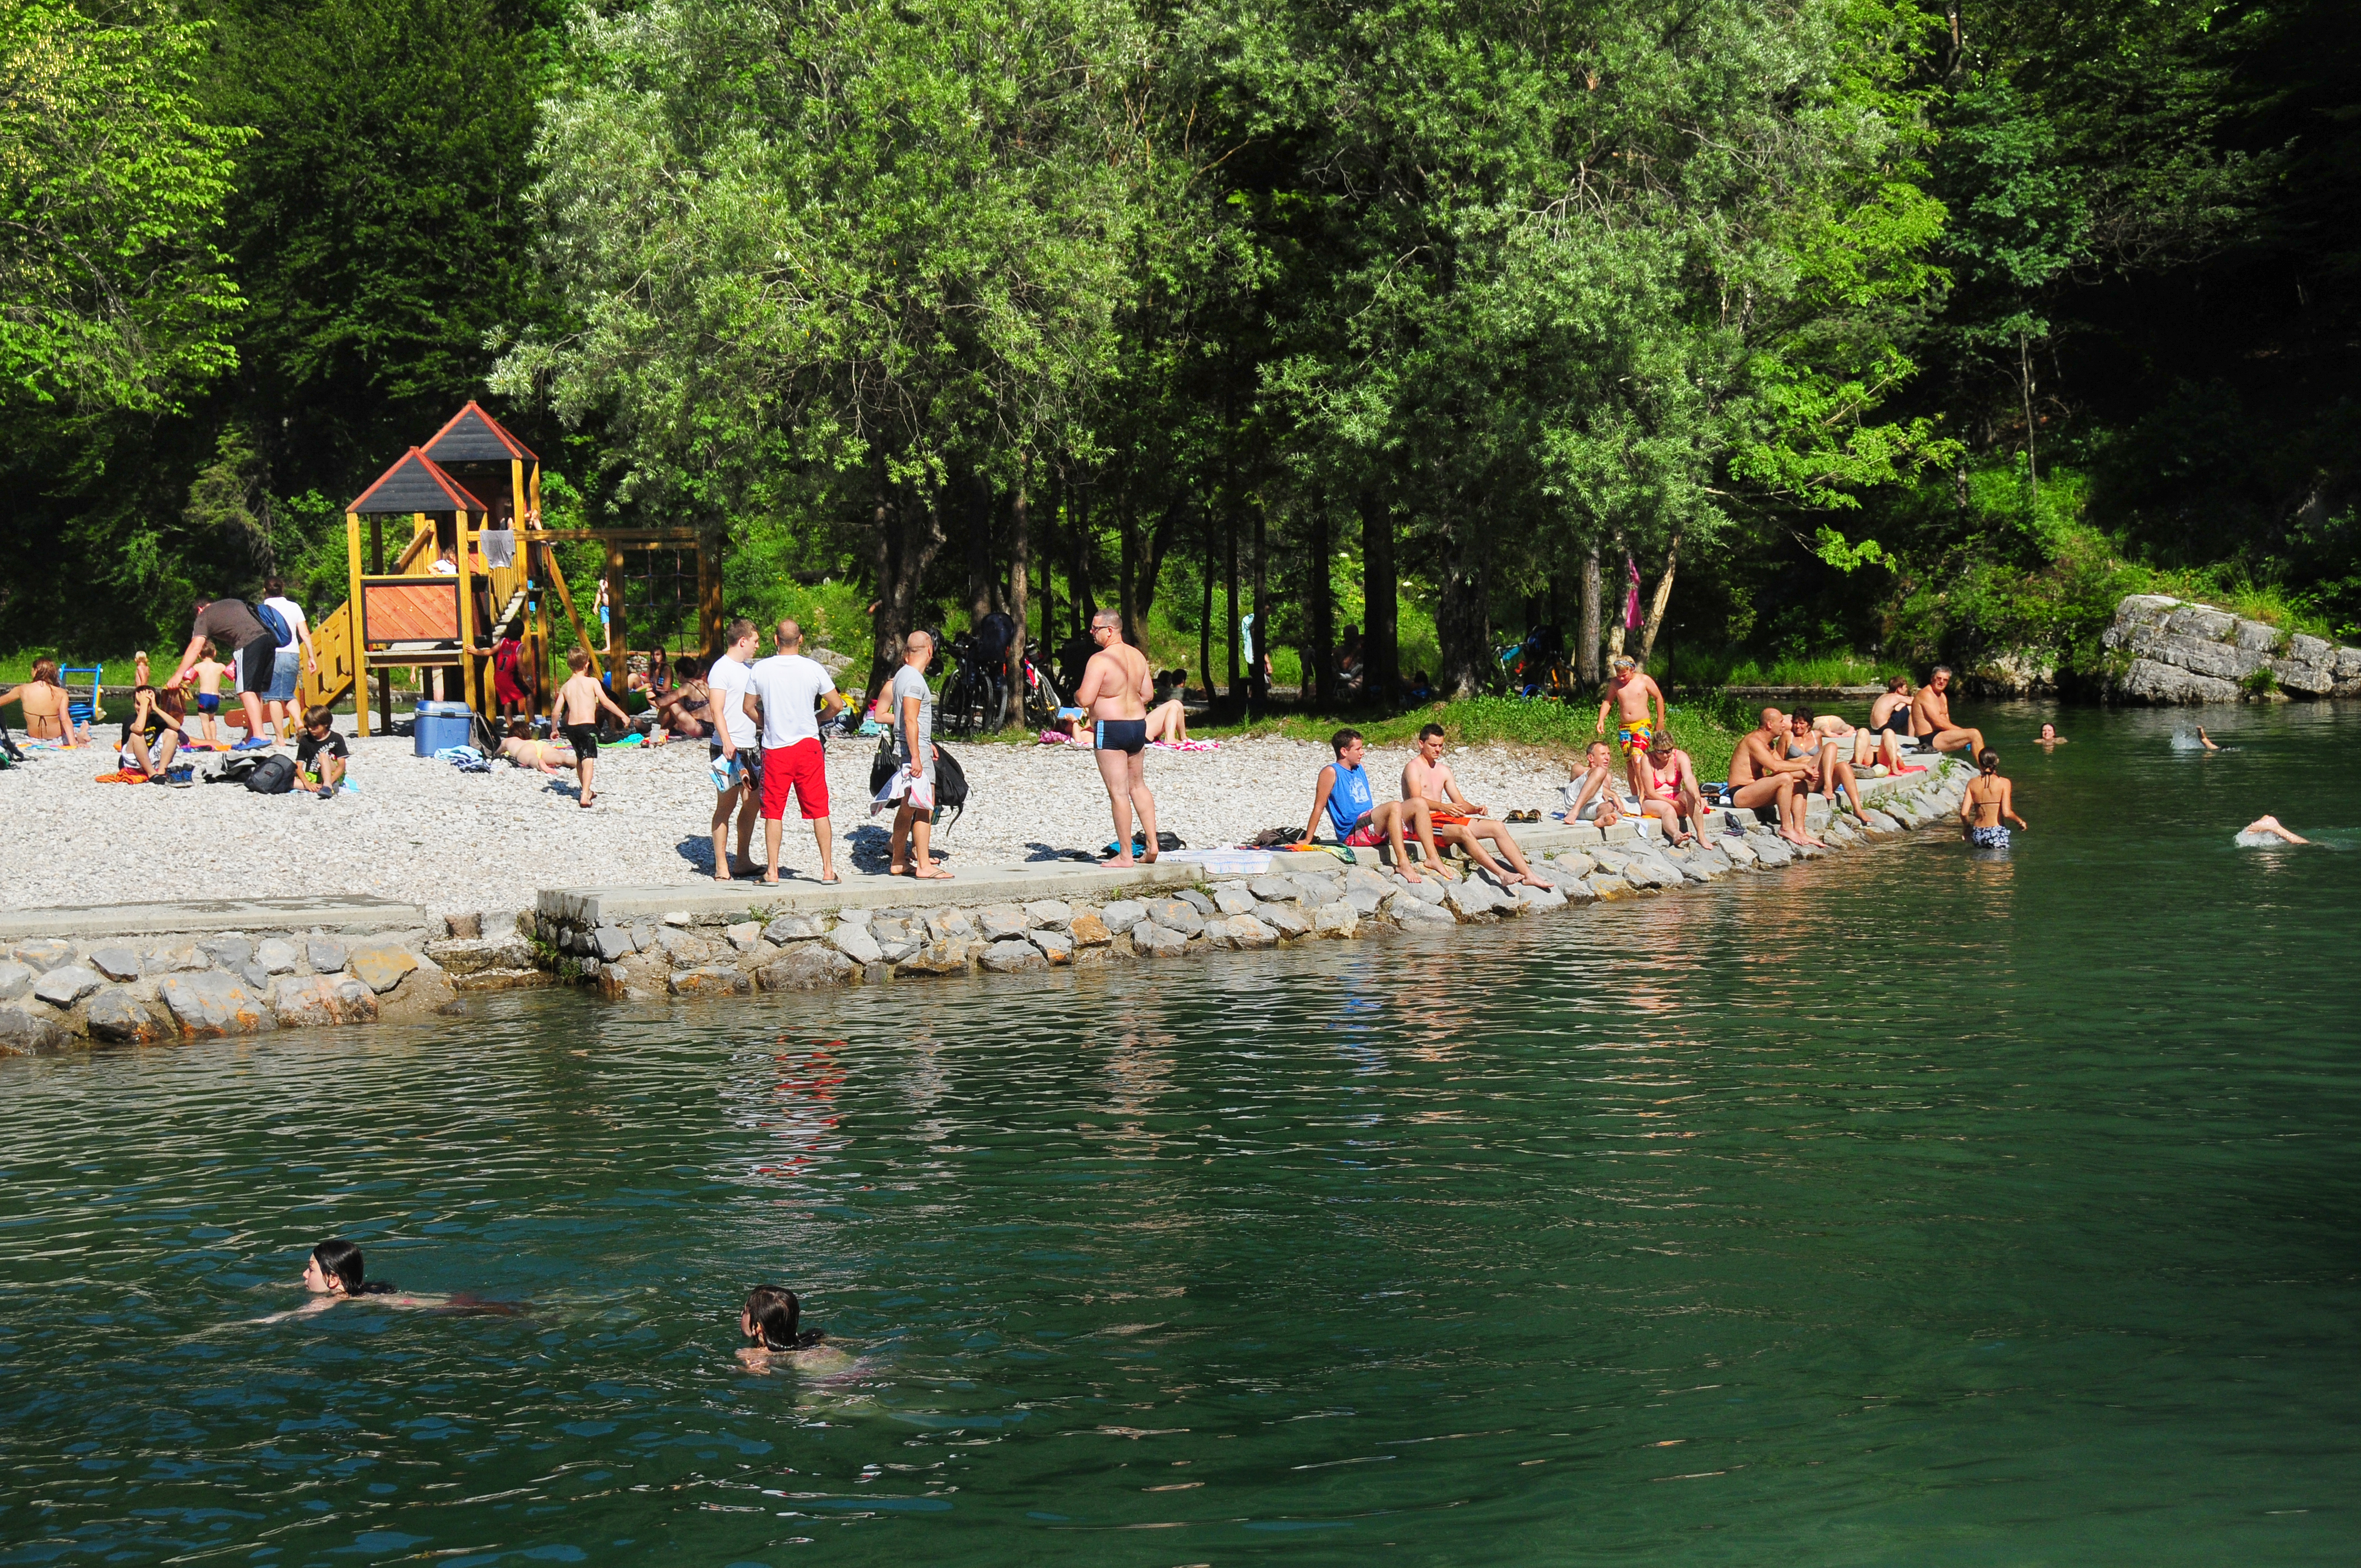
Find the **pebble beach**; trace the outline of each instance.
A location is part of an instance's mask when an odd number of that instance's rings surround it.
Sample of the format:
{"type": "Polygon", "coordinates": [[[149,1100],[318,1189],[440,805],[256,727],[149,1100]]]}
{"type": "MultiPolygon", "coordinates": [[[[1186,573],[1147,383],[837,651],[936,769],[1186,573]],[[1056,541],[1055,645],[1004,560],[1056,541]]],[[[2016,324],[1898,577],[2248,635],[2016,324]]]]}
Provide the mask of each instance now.
{"type": "MultiPolygon", "coordinates": [[[[591,809],[578,807],[572,771],[551,777],[500,762],[476,775],[415,754],[407,738],[352,739],[354,790],[325,803],[306,795],[266,795],[203,782],[185,788],[94,783],[114,763],[112,746],[31,751],[26,766],[0,773],[0,787],[20,846],[0,866],[0,909],[214,897],[367,894],[420,904],[431,913],[527,909],[542,887],[711,885],[708,825],[713,797],[705,746],[696,743],[602,750],[591,809]]],[[[952,746],[971,782],[969,808],[937,842],[951,871],[1103,850],[1113,836],[1105,795],[1091,754],[1081,748],[988,742],[952,746]]],[[[1301,828],[1319,768],[1331,759],[1325,745],[1261,736],[1226,740],[1207,752],[1151,750],[1147,766],[1162,828],[1196,848],[1237,843],[1269,827],[1301,828]]],[[[829,744],[829,774],[840,872],[882,872],[890,815],[869,816],[867,783],[874,741],[841,739],[829,744]]],[[[1565,768],[1540,752],[1479,745],[1446,754],[1469,797],[1494,811],[1555,806],[1565,768]]],[[[789,806],[781,872],[818,876],[813,837],[789,806]]],[[[1409,749],[1370,750],[1366,765],[1376,788],[1398,780],[1409,749]]]]}

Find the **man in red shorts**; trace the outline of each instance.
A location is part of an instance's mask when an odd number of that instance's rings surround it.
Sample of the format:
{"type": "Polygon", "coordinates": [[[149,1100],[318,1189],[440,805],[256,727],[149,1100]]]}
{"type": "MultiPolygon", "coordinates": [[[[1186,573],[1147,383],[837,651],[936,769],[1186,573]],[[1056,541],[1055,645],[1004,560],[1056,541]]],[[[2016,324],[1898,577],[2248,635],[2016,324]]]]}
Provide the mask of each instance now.
{"type": "Polygon", "coordinates": [[[803,818],[812,824],[818,850],[821,883],[838,883],[832,863],[832,834],[823,746],[818,728],[846,706],[825,668],[801,653],[802,633],[794,620],[782,620],[775,628],[776,653],[752,665],[742,711],[761,724],[762,805],[767,855],[765,883],[778,883],[784,814],[790,788],[797,796],[803,818]]]}

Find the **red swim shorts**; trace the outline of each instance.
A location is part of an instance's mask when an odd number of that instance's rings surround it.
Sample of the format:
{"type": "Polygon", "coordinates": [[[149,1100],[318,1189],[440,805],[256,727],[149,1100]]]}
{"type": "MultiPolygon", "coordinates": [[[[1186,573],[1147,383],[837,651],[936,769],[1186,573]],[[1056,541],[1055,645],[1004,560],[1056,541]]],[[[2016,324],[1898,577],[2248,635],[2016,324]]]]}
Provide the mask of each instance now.
{"type": "Polygon", "coordinates": [[[765,819],[783,820],[790,785],[796,791],[802,819],[809,821],[830,816],[823,743],[815,737],[796,740],[785,748],[763,750],[761,816],[765,819]]]}
{"type": "Polygon", "coordinates": [[[1345,846],[1353,848],[1376,847],[1387,842],[1386,833],[1375,825],[1372,814],[1364,816],[1356,825],[1353,832],[1342,840],[1345,846]]]}

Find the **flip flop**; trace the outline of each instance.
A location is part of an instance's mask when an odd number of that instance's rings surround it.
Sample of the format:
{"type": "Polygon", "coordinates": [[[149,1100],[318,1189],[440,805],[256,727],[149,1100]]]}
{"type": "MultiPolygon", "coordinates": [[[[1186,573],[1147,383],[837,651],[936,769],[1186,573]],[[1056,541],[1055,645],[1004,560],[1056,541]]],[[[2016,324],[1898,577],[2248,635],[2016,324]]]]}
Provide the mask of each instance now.
{"type": "Polygon", "coordinates": [[[841,879],[836,875],[829,875],[818,879],[820,885],[836,885],[840,883],[841,879]]]}
{"type": "Polygon", "coordinates": [[[931,881],[936,880],[954,880],[953,873],[936,868],[922,872],[917,872],[913,873],[915,880],[931,881]]]}

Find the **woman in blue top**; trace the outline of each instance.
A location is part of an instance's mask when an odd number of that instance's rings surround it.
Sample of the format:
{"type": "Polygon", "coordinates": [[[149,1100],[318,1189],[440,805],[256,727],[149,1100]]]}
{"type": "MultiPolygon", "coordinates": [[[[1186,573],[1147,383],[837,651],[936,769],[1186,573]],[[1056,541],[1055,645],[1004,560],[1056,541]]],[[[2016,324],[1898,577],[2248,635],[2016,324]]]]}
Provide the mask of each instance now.
{"type": "Polygon", "coordinates": [[[1341,844],[1353,848],[1370,848],[1385,842],[1392,849],[1394,866],[1408,882],[1423,881],[1406,853],[1404,839],[1406,828],[1422,848],[1425,867],[1443,880],[1455,880],[1444,863],[1435,841],[1430,810],[1423,799],[1376,801],[1361,763],[1367,748],[1357,730],[1344,729],[1331,738],[1335,762],[1320,772],[1312,807],[1301,841],[1311,843],[1324,811],[1341,844]]]}

